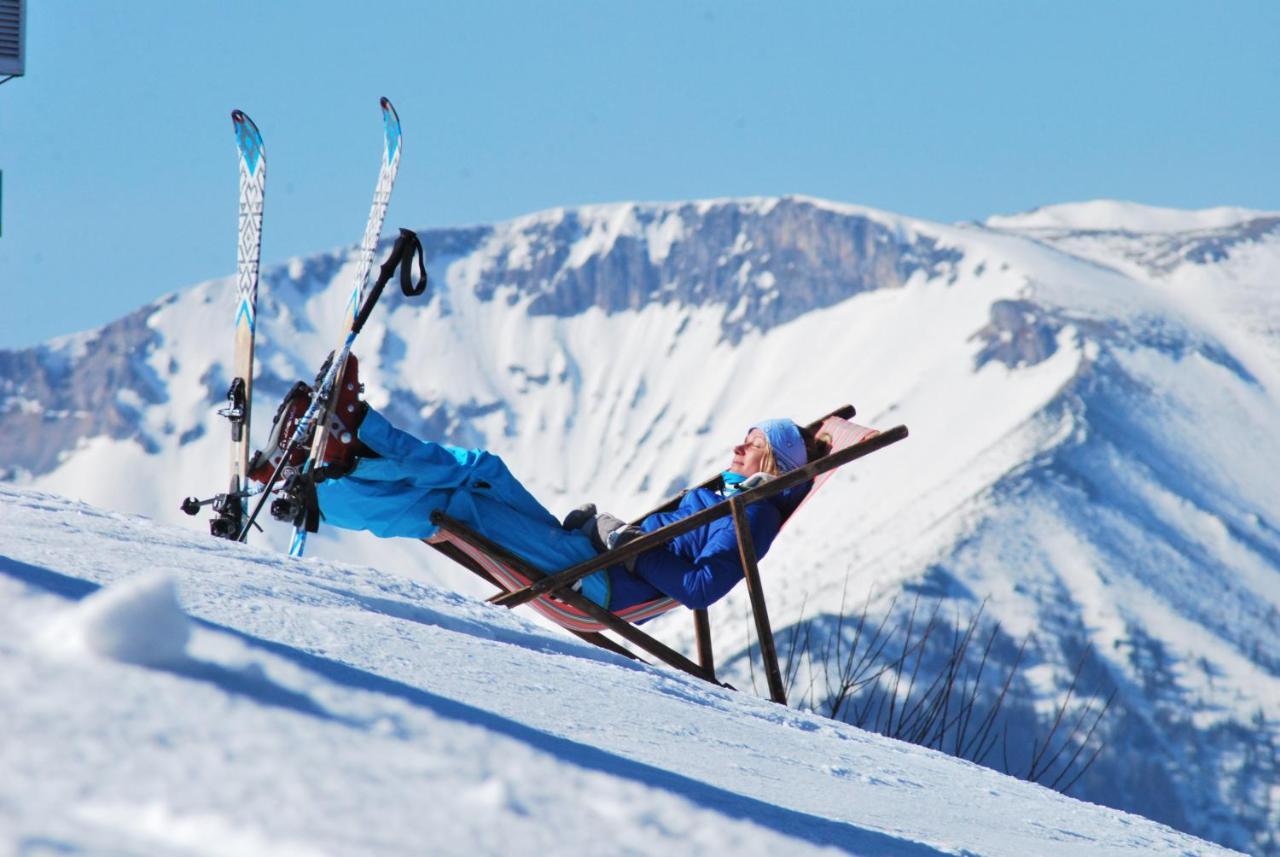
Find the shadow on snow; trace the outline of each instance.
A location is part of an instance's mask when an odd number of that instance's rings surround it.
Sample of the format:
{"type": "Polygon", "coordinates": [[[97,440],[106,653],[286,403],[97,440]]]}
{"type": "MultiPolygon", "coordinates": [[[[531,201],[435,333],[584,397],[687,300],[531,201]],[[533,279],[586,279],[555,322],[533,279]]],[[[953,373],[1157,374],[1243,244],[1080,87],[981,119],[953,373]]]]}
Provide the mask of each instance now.
{"type": "MultiPolygon", "coordinates": [[[[247,644],[293,663],[341,686],[393,697],[440,717],[484,728],[576,765],[665,790],[699,806],[732,818],[749,821],[787,836],[857,854],[890,853],[903,857],[941,857],[944,853],[928,845],[861,828],[855,825],[777,806],[638,761],[542,731],[463,702],[453,700],[380,675],[210,621],[195,619],[201,626],[236,637],[247,644]]],[[[262,679],[250,678],[216,666],[197,662],[191,670],[173,670],[180,675],[210,681],[228,692],[246,695],[267,704],[283,706],[307,714],[337,719],[304,696],[305,703],[293,697],[301,696],[262,679]]],[[[31,586],[77,601],[101,588],[98,584],[0,556],[0,572],[31,586]]],[[[343,721],[362,729],[359,723],[343,721]]]]}

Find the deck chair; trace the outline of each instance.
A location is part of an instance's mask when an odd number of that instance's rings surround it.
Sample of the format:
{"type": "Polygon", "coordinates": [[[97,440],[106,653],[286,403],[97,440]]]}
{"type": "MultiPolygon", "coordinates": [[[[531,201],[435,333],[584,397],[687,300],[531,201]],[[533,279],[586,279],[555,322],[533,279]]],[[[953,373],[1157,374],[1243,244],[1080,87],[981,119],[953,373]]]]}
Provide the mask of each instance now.
{"type": "MultiPolygon", "coordinates": [[[[579,579],[666,543],[712,520],[732,514],[771,698],[785,705],[786,697],[745,510],[747,505],[811,480],[813,485],[783,526],[810,500],[840,466],[907,437],[907,428],[900,425],[882,432],[850,422],[855,408],[847,405],[810,424],[807,428],[829,436],[831,449],[828,454],[797,469],[567,569],[550,574],[440,511],[431,514],[438,533],[423,541],[501,590],[490,602],[511,608],[526,603],[550,620],[587,641],[630,658],[638,656],[602,633],[610,630],[666,664],[716,684],[707,610],[694,610],[699,662],[694,662],[639,629],[635,625],[682,605],[673,598],[660,598],[611,613],[571,588],[579,579]]],[[[683,491],[636,520],[673,509],[684,495],[683,491]]],[[[701,483],[699,487],[719,488],[719,473],[701,483]]]]}

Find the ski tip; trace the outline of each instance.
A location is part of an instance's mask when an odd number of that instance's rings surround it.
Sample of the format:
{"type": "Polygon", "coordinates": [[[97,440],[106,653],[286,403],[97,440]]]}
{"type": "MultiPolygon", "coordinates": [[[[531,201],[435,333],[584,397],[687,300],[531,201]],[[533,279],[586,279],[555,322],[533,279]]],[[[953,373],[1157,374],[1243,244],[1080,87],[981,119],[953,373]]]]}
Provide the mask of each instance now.
{"type": "Polygon", "coordinates": [[[260,164],[264,161],[265,149],[261,134],[256,125],[243,111],[237,109],[232,111],[231,115],[238,148],[245,166],[247,167],[250,175],[257,175],[260,164]]]}
{"type": "Polygon", "coordinates": [[[396,111],[388,98],[380,98],[385,128],[386,145],[385,152],[385,159],[388,164],[393,163],[397,160],[401,145],[401,137],[400,122],[396,111]]]}
{"type": "Polygon", "coordinates": [[[256,132],[258,127],[249,116],[243,111],[238,109],[231,110],[231,117],[234,124],[238,127],[242,127],[252,129],[256,132]]]}

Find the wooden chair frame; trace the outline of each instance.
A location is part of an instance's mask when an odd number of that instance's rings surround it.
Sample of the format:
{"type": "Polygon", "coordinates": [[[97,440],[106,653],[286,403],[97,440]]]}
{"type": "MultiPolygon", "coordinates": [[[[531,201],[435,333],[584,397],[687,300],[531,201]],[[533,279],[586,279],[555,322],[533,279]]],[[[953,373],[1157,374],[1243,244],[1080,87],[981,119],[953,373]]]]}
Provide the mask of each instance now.
{"type": "MultiPolygon", "coordinates": [[[[444,536],[444,541],[424,540],[432,547],[504,591],[488,601],[511,609],[538,597],[552,597],[570,605],[664,663],[717,685],[707,610],[694,609],[699,660],[697,664],[571,588],[578,581],[594,572],[628,560],[716,519],[732,515],[771,700],[786,704],[786,695],[759,572],[756,552],[747,523],[746,508],[751,503],[763,500],[908,437],[908,429],[902,424],[822,457],[799,468],[651,532],[572,567],[550,574],[532,566],[528,561],[437,509],[430,518],[444,536]],[[465,550],[449,540],[455,540],[515,570],[531,582],[527,586],[510,592],[465,550]]],[[[579,637],[614,652],[635,659],[634,654],[602,633],[574,631],[579,637]]],[[[809,425],[814,431],[832,416],[847,420],[855,414],[854,408],[848,404],[809,425]]],[[[640,518],[676,507],[684,493],[669,499],[640,518]]],[[[699,487],[712,487],[721,479],[718,474],[702,482],[699,487]]]]}

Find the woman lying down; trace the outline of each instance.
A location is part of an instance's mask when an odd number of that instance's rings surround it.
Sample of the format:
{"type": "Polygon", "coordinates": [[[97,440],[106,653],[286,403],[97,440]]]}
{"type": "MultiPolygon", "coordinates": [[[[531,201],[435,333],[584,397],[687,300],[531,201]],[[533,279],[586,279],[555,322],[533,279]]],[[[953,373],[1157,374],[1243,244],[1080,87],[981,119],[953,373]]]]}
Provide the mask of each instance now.
{"type": "MultiPolygon", "coordinates": [[[[342,426],[334,425],[325,449],[326,478],[316,484],[317,501],[325,523],[342,528],[369,531],[380,537],[428,538],[436,533],[430,514],[438,509],[549,573],[578,564],[639,535],[656,530],[826,454],[830,446],[788,419],[766,419],[749,427],[722,476],[723,489],[695,488],[684,495],[675,510],[651,514],[634,527],[587,504],[560,522],[523,487],[499,457],[484,450],[460,448],[417,438],[391,424],[383,415],[358,399],[357,362],[351,355],[334,413],[342,426]]],[[[691,608],[703,608],[725,596],[744,576],[732,517],[724,515],[625,562],[591,574],[574,588],[599,605],[614,611],[668,596],[691,608]]],[[[786,518],[799,505],[812,483],[806,482],[749,505],[745,511],[757,555],[763,558],[786,518]]],[[[265,483],[310,398],[310,387],[300,381],[280,404],[267,453],[255,453],[250,476],[265,483]]]]}

